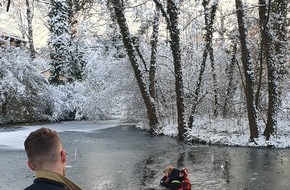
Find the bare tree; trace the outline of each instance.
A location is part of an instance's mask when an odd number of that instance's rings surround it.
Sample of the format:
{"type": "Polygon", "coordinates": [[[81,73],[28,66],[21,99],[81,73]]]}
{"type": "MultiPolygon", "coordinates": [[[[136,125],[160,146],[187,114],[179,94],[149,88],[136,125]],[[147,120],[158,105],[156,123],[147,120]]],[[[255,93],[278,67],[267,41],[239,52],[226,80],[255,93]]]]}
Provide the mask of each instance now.
{"type": "Polygon", "coordinates": [[[280,97],[283,88],[280,83],[284,81],[286,76],[287,70],[286,71],[287,56],[289,56],[289,51],[287,48],[287,34],[289,31],[287,33],[287,18],[289,19],[289,16],[287,17],[287,13],[288,15],[290,9],[286,7],[290,4],[288,0],[281,0],[277,1],[273,1],[271,6],[272,10],[272,14],[275,19],[273,21],[273,34],[275,35],[274,42],[276,59],[278,64],[278,70],[279,78],[278,76],[279,84],[278,91],[280,97]]]}
{"type": "Polygon", "coordinates": [[[26,11],[28,26],[28,37],[30,53],[30,56],[33,60],[35,57],[35,53],[36,53],[35,51],[33,37],[33,29],[32,24],[33,14],[31,9],[32,9],[30,4],[30,0],[26,0],[26,11]]]}
{"type": "Polygon", "coordinates": [[[185,114],[184,95],[183,78],[181,62],[181,56],[180,39],[180,35],[178,27],[178,9],[175,1],[171,0],[167,0],[167,13],[161,3],[157,0],[153,0],[160,9],[162,14],[166,20],[170,36],[170,45],[173,58],[174,65],[175,83],[176,103],[177,109],[177,113],[178,119],[177,117],[178,127],[178,140],[183,141],[185,137],[186,130],[185,125],[185,114]]]}
{"type": "Polygon", "coordinates": [[[153,22],[153,30],[151,38],[151,56],[149,74],[149,90],[151,97],[155,97],[155,84],[156,66],[156,61],[157,49],[158,41],[159,23],[159,18],[160,16],[159,9],[156,5],[156,9],[153,22]]]}
{"type": "Polygon", "coordinates": [[[271,134],[273,134],[277,124],[277,115],[279,102],[278,83],[278,73],[277,60],[275,56],[275,48],[274,39],[275,37],[272,28],[273,27],[272,23],[273,23],[277,20],[271,17],[271,0],[267,4],[265,0],[260,0],[259,2],[260,6],[259,7],[261,22],[261,30],[262,38],[264,43],[263,45],[264,49],[263,50],[267,65],[268,75],[268,107],[267,122],[266,127],[264,133],[266,139],[269,139],[271,134]]]}
{"type": "Polygon", "coordinates": [[[213,23],[215,16],[217,8],[217,3],[215,3],[212,7],[211,5],[211,10],[208,9],[209,0],[204,0],[203,3],[205,15],[204,14],[205,19],[206,29],[205,39],[206,43],[204,51],[203,50],[202,62],[200,66],[200,71],[195,91],[194,90],[193,101],[189,118],[188,124],[189,128],[192,128],[192,124],[194,120],[194,117],[196,109],[198,102],[199,95],[202,83],[203,77],[205,70],[206,62],[208,54],[209,52],[210,56],[211,65],[213,76],[214,86],[214,100],[215,104],[214,115],[217,116],[217,109],[216,107],[218,103],[217,96],[217,90],[216,88],[217,84],[215,71],[214,60],[212,43],[213,33],[213,23]]]}
{"type": "Polygon", "coordinates": [[[158,124],[158,119],[156,109],[153,101],[148,90],[147,89],[146,84],[144,80],[143,75],[139,67],[137,58],[137,54],[135,49],[133,43],[127,24],[125,16],[123,11],[124,7],[121,1],[119,0],[112,0],[113,5],[116,18],[118,24],[123,38],[123,42],[126,49],[127,53],[128,56],[136,78],[138,86],[144,101],[147,112],[150,128],[150,132],[154,132],[154,131],[158,124]]]}
{"type": "Polygon", "coordinates": [[[170,39],[171,37],[170,44],[174,61],[175,84],[176,100],[177,105],[178,123],[178,138],[181,142],[184,138],[184,134],[186,133],[185,124],[185,117],[184,119],[185,111],[184,98],[183,83],[183,79],[181,61],[181,56],[180,39],[178,25],[178,9],[176,4],[174,0],[167,0],[167,11],[169,16],[169,20],[170,22],[168,26],[170,33],[170,39]]]}
{"type": "Polygon", "coordinates": [[[228,110],[229,105],[231,105],[231,102],[235,92],[236,88],[234,84],[234,70],[236,63],[237,65],[237,60],[236,56],[237,52],[237,44],[236,42],[232,42],[234,43],[232,49],[232,56],[230,64],[228,69],[227,69],[228,83],[227,87],[226,92],[223,109],[223,117],[226,117],[228,110]]]}
{"type": "Polygon", "coordinates": [[[241,0],[235,0],[236,5],[236,9],[238,24],[240,42],[242,54],[242,60],[245,78],[245,91],[247,108],[249,124],[250,132],[250,139],[254,140],[253,139],[258,137],[257,116],[256,108],[254,104],[254,92],[253,88],[254,80],[253,63],[252,62],[250,53],[247,42],[247,32],[245,26],[243,5],[241,0]]]}
{"type": "Polygon", "coordinates": [[[12,0],[8,0],[7,5],[6,11],[8,12],[10,7],[11,1],[12,0]]]}
{"type": "MultiPolygon", "coordinates": [[[[212,71],[213,87],[214,104],[214,108],[213,113],[214,111],[214,116],[217,117],[218,115],[218,94],[217,90],[218,88],[216,73],[215,65],[214,60],[213,47],[212,40],[212,36],[211,38],[209,44],[210,44],[208,49],[210,56],[211,67],[212,71]]],[[[211,7],[210,18],[211,19],[206,19],[206,26],[207,30],[211,33],[211,37],[213,32],[213,21],[215,17],[216,12],[218,4],[217,0],[216,3],[215,1],[211,7]]],[[[206,9],[206,6],[203,7],[206,9]]]]}

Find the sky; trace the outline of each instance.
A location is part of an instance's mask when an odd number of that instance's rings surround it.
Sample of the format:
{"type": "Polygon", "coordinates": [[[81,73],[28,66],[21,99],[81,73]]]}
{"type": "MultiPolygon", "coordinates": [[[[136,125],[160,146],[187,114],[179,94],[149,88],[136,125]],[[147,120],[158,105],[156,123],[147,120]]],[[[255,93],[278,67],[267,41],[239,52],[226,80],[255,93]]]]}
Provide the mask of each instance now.
{"type": "MultiPolygon", "coordinates": [[[[6,10],[6,2],[0,6],[0,32],[3,31],[10,34],[15,35],[20,38],[22,38],[21,30],[25,30],[27,26],[26,25],[25,15],[26,13],[25,6],[26,8],[25,1],[22,2],[20,1],[15,4],[12,4],[8,12],[6,10]]],[[[47,20],[46,13],[43,9],[35,8],[33,14],[34,12],[33,23],[33,28],[34,44],[36,48],[46,47],[49,33],[47,26],[47,20]]],[[[235,1],[231,0],[216,0],[222,5],[223,9],[233,9],[235,6],[235,1]]],[[[101,21],[101,19],[93,19],[94,22],[100,22],[93,27],[97,26],[97,30],[94,28],[98,32],[105,30],[103,26],[105,21],[101,21]]],[[[243,0],[244,3],[249,3],[250,5],[257,4],[257,0],[243,0]]],[[[104,11],[102,6],[93,8],[97,13],[101,13],[104,11]]],[[[95,16],[97,15],[95,12],[91,13],[95,16]]],[[[91,31],[93,28],[90,28],[91,31]]],[[[24,39],[27,40],[27,38],[24,39]]]]}
{"type": "MultiPolygon", "coordinates": [[[[16,36],[22,39],[23,39],[23,37],[21,33],[21,27],[19,19],[20,16],[19,7],[14,7],[14,6],[10,8],[9,12],[6,12],[6,7],[4,6],[0,6],[0,18],[1,16],[0,23],[0,32],[5,32],[8,34],[16,36]]],[[[38,47],[42,47],[47,44],[48,35],[49,33],[47,28],[43,23],[44,18],[40,17],[38,11],[34,13],[37,14],[33,19],[33,23],[34,31],[33,29],[34,39],[34,44],[38,49],[38,47]]],[[[23,11],[22,14],[25,14],[25,9],[20,9],[23,11]]],[[[22,21],[26,24],[26,20],[22,21]]],[[[26,37],[25,40],[27,40],[28,41],[26,37]]]]}

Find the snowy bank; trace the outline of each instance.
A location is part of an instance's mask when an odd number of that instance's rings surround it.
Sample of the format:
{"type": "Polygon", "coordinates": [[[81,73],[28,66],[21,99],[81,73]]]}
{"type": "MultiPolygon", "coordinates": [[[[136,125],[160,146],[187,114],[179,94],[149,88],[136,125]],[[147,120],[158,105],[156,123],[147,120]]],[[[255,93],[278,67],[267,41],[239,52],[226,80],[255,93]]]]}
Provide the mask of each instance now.
{"type": "MultiPolygon", "coordinates": [[[[258,123],[260,137],[253,140],[255,141],[250,141],[250,133],[247,120],[245,118],[241,119],[229,119],[219,118],[214,120],[207,117],[199,117],[201,118],[196,118],[193,124],[193,128],[188,130],[187,139],[188,142],[202,142],[208,144],[235,146],[262,147],[290,148],[290,127],[288,121],[278,121],[278,126],[276,130],[274,135],[267,141],[263,135],[265,123],[258,123]]],[[[173,137],[177,137],[177,125],[170,121],[166,123],[162,123],[156,131],[156,134],[160,135],[161,134],[173,137]]],[[[148,130],[148,126],[142,122],[137,124],[137,128],[144,130],[148,130]]]]}

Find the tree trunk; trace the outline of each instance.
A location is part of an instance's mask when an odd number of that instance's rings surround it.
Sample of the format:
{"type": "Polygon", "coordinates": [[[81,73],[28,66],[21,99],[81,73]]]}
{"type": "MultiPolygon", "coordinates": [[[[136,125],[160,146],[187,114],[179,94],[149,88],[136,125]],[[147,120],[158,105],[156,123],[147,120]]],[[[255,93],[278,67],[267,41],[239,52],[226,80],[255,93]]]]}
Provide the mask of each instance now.
{"type": "MultiPolygon", "coordinates": [[[[217,88],[218,88],[215,65],[214,61],[213,46],[212,38],[211,36],[209,48],[208,50],[210,55],[210,59],[212,71],[213,85],[214,104],[214,108],[213,113],[214,111],[214,116],[217,117],[218,115],[218,95],[217,88]]],[[[212,37],[213,29],[213,21],[215,17],[216,12],[218,4],[219,3],[214,3],[216,4],[212,5],[210,15],[210,19],[207,27],[211,34],[212,37]]]]}
{"type": "Polygon", "coordinates": [[[28,36],[29,46],[30,52],[30,56],[33,60],[35,57],[35,53],[36,53],[35,51],[33,39],[33,32],[32,23],[33,15],[31,11],[31,7],[29,1],[30,0],[26,0],[26,6],[27,10],[26,12],[27,16],[28,28],[28,36]]]}
{"type": "Polygon", "coordinates": [[[181,55],[180,42],[178,24],[178,10],[174,1],[172,0],[167,0],[167,11],[169,16],[170,24],[169,28],[170,30],[170,38],[171,36],[170,44],[173,56],[174,63],[175,83],[176,98],[177,104],[178,126],[178,139],[181,141],[185,139],[184,134],[186,133],[185,124],[184,112],[185,110],[184,101],[183,82],[183,78],[181,62],[181,55]]]}
{"type": "Polygon", "coordinates": [[[228,110],[228,108],[232,101],[233,95],[234,97],[234,93],[236,89],[236,87],[234,85],[234,71],[235,65],[237,62],[236,54],[237,52],[237,44],[238,43],[234,42],[232,56],[230,65],[227,73],[226,73],[228,77],[228,82],[229,80],[227,87],[225,99],[223,109],[223,117],[226,117],[228,110]]]}
{"type": "Polygon", "coordinates": [[[125,16],[123,12],[124,7],[120,1],[121,0],[112,0],[113,5],[117,21],[118,24],[123,38],[123,42],[125,47],[132,67],[134,72],[137,83],[146,107],[148,117],[150,128],[150,132],[154,132],[154,131],[158,124],[158,121],[156,109],[154,103],[151,99],[149,92],[147,90],[145,82],[143,80],[143,76],[141,70],[139,69],[137,57],[136,52],[134,48],[132,40],[127,24],[125,16]]]}
{"type": "Polygon", "coordinates": [[[260,4],[259,8],[261,13],[260,15],[265,18],[266,18],[266,20],[262,29],[262,35],[265,40],[264,54],[266,59],[268,74],[268,100],[269,98],[268,107],[267,122],[264,134],[267,140],[268,140],[276,127],[277,123],[277,116],[279,99],[278,86],[277,87],[278,81],[278,75],[276,62],[275,57],[275,52],[274,39],[272,27],[272,22],[276,22],[271,17],[271,8],[270,10],[271,5],[271,1],[270,0],[268,6],[264,0],[260,0],[259,2],[260,4]],[[265,14],[267,15],[263,15],[263,13],[265,14]]]}
{"type": "MultiPolygon", "coordinates": [[[[210,58],[213,76],[214,86],[216,86],[216,79],[214,63],[214,59],[212,46],[213,28],[213,23],[215,16],[215,15],[217,8],[217,4],[213,5],[211,10],[209,13],[209,9],[207,7],[209,3],[209,0],[204,0],[203,3],[205,13],[205,18],[206,30],[205,39],[206,43],[205,48],[203,53],[203,57],[202,61],[199,75],[195,91],[193,97],[193,101],[190,113],[188,124],[189,128],[192,128],[192,124],[194,120],[194,117],[196,109],[198,102],[199,95],[205,69],[208,53],[210,53],[210,58]]],[[[218,104],[217,95],[217,91],[218,90],[214,89],[214,93],[215,105],[216,106],[218,104]]],[[[215,107],[214,114],[215,115],[217,115],[217,111],[215,107]]]]}
{"type": "MultiPolygon", "coordinates": [[[[279,107],[281,104],[281,96],[283,89],[283,84],[287,75],[287,68],[286,70],[288,60],[289,52],[287,48],[287,16],[289,9],[290,11],[290,6],[288,9],[289,1],[290,0],[282,0],[278,1],[274,1],[272,7],[271,5],[274,15],[277,15],[277,18],[273,24],[273,28],[275,36],[275,53],[278,66],[277,73],[278,71],[278,94],[279,98],[278,103],[279,107]]],[[[289,15],[288,18],[288,23],[290,23],[289,20],[289,15]]]]}
{"type": "Polygon", "coordinates": [[[159,10],[158,6],[156,6],[155,17],[154,15],[153,26],[153,30],[151,40],[151,56],[149,74],[149,90],[151,97],[155,98],[155,82],[156,64],[156,58],[158,41],[159,23],[159,19],[160,13],[159,15],[159,10]]]}
{"type": "Polygon", "coordinates": [[[254,80],[254,74],[252,62],[249,50],[248,48],[246,30],[244,20],[244,14],[242,2],[241,0],[235,0],[236,4],[237,16],[240,42],[241,46],[242,56],[241,54],[243,66],[245,78],[246,88],[245,94],[246,98],[247,109],[248,115],[249,124],[250,132],[250,139],[253,140],[253,139],[258,137],[257,117],[256,108],[254,104],[254,92],[253,88],[254,80]]]}
{"type": "Polygon", "coordinates": [[[106,5],[109,11],[110,19],[111,22],[108,24],[109,28],[109,30],[105,32],[107,32],[107,34],[112,42],[113,47],[116,49],[116,53],[115,53],[114,57],[118,58],[122,58],[126,56],[125,55],[124,48],[122,44],[121,37],[120,33],[118,29],[118,24],[116,18],[116,16],[114,12],[114,8],[112,5],[112,0],[107,0],[106,5]]]}
{"type": "Polygon", "coordinates": [[[6,12],[8,12],[10,7],[11,1],[12,0],[8,0],[7,3],[6,12]]]}
{"type": "Polygon", "coordinates": [[[259,109],[260,105],[260,93],[262,86],[263,71],[264,69],[263,64],[264,66],[264,57],[263,59],[264,55],[264,50],[265,44],[264,46],[265,41],[263,36],[261,34],[261,40],[260,51],[259,60],[260,58],[259,63],[260,63],[259,66],[259,72],[257,86],[257,90],[255,96],[255,101],[256,109],[259,109]]]}
{"type": "Polygon", "coordinates": [[[184,136],[186,132],[185,125],[185,119],[184,117],[185,113],[184,98],[182,73],[181,58],[180,39],[179,35],[178,22],[178,10],[175,4],[176,3],[171,0],[167,0],[167,14],[161,3],[157,0],[153,0],[158,8],[160,8],[160,10],[162,14],[166,20],[170,35],[171,41],[170,39],[170,44],[174,62],[175,85],[176,98],[178,121],[178,140],[183,141],[185,137],[184,136]]]}
{"type": "Polygon", "coordinates": [[[274,14],[277,15],[277,19],[274,21],[273,26],[274,33],[276,37],[275,44],[275,51],[277,56],[278,66],[279,79],[282,80],[286,75],[286,68],[285,64],[287,63],[287,56],[289,55],[289,51],[287,48],[287,16],[288,12],[287,9],[289,2],[289,0],[276,0],[278,1],[273,1],[272,8],[274,14]]]}

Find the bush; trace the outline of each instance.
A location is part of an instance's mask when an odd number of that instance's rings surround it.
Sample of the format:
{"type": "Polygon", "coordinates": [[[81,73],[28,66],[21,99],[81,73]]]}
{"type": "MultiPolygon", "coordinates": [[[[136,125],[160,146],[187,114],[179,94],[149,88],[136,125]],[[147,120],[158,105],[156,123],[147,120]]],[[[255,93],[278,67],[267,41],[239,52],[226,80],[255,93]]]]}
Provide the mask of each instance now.
{"type": "Polygon", "coordinates": [[[35,67],[34,67],[29,58],[29,55],[22,50],[18,49],[1,49],[0,56],[0,123],[9,123],[26,122],[45,121],[50,120],[52,112],[51,111],[52,102],[50,93],[49,86],[46,80],[35,67]]]}

